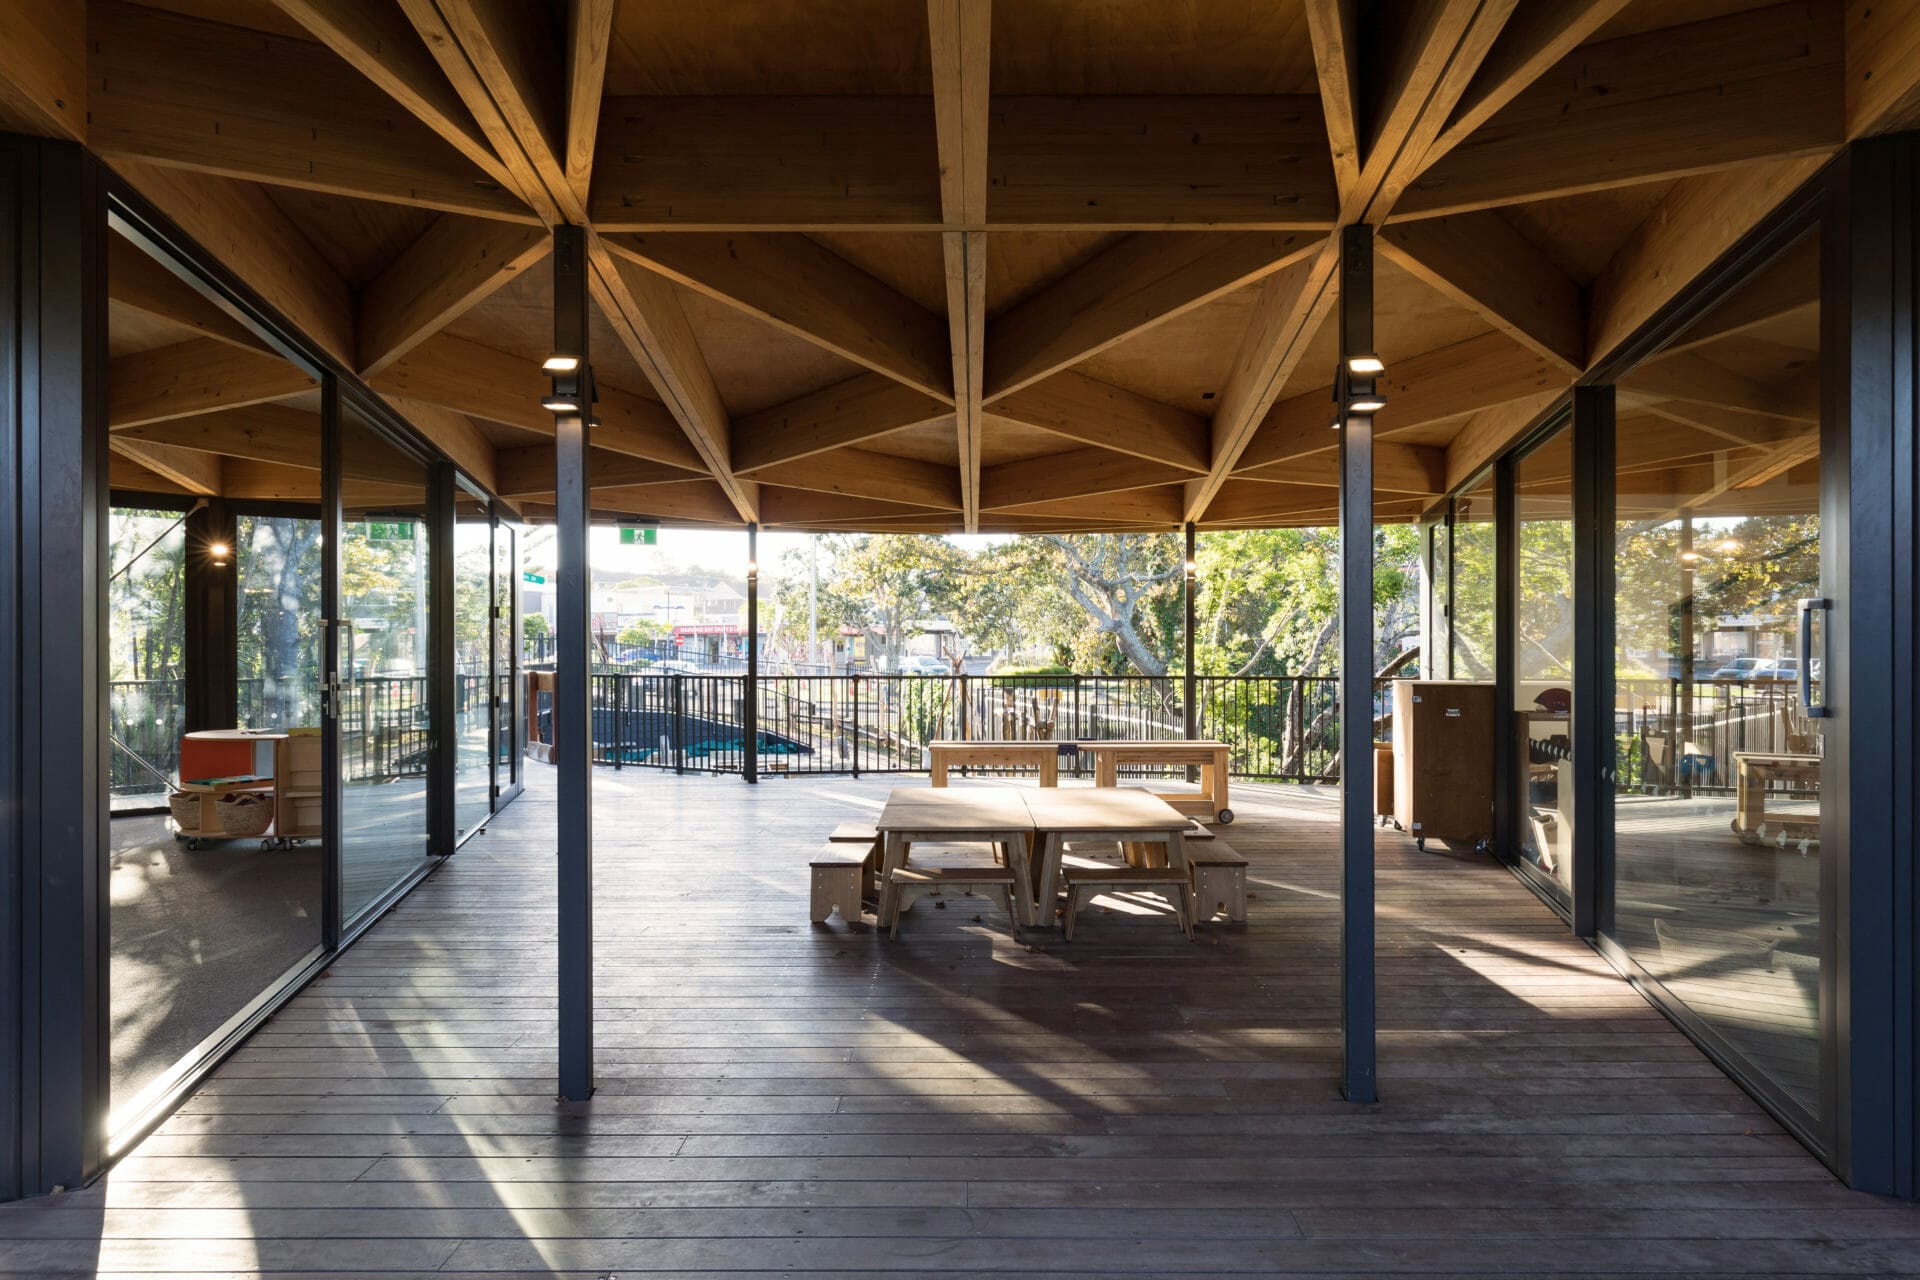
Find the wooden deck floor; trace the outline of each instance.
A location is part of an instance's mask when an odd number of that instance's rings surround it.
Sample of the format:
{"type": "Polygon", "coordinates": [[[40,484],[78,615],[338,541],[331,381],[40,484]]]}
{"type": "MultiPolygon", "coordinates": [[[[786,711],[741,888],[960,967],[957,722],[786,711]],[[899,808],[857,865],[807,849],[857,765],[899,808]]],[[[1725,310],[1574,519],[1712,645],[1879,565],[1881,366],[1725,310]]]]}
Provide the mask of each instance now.
{"type": "Polygon", "coordinates": [[[632,771],[599,773],[599,1096],[582,1106],[552,1100],[553,818],[550,773],[534,765],[529,792],[281,1014],[98,1188],[0,1209],[0,1273],[576,1273],[584,1275],[1319,1275],[1884,1275],[1920,1272],[1920,1209],[1847,1192],[1502,870],[1481,859],[1417,853],[1399,836],[1380,837],[1381,1104],[1354,1108],[1334,1093],[1337,911],[1332,794],[1278,787],[1238,787],[1231,840],[1254,859],[1252,919],[1244,931],[1213,925],[1191,946],[1163,916],[1091,912],[1073,944],[1021,945],[985,906],[920,904],[892,945],[871,930],[806,925],[806,853],[837,819],[876,812],[888,781],[678,779],[632,771]]]}

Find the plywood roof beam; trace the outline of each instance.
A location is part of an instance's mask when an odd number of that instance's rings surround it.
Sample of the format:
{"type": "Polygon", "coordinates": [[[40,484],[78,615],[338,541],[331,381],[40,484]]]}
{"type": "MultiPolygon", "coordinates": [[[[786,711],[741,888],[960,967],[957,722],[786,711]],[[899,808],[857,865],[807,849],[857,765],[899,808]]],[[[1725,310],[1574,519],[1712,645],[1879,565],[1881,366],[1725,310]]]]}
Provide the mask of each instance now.
{"type": "Polygon", "coordinates": [[[780,234],[646,234],[605,236],[602,241],[617,255],[915,389],[952,402],[952,369],[946,329],[942,319],[804,235],[780,234]]]}
{"type": "Polygon", "coordinates": [[[281,399],[319,385],[305,370],[280,357],[258,353],[212,339],[196,338],[177,344],[115,357],[109,366],[109,427],[118,428],[281,399]]]}
{"type": "Polygon", "coordinates": [[[5,37],[0,40],[0,128],[84,143],[87,131],[87,62],[88,52],[86,6],[73,0],[9,0],[5,37]]]}
{"type": "Polygon", "coordinates": [[[128,157],[277,185],[512,220],[528,220],[525,204],[323,46],[111,0],[92,0],[90,6],[89,145],[108,159],[128,157]]]}
{"type": "Polygon", "coordinates": [[[274,0],[280,9],[295,20],[503,188],[514,191],[518,186],[402,11],[389,0],[274,0]]]}
{"type": "MultiPolygon", "coordinates": [[[[1445,492],[1446,457],[1444,448],[1426,445],[1410,445],[1388,440],[1374,442],[1374,487],[1377,492],[1434,495],[1445,492]]],[[[1337,449],[1332,447],[1257,468],[1238,471],[1235,477],[1272,482],[1336,486],[1339,482],[1339,461],[1337,449]]],[[[1332,438],[1330,429],[1322,434],[1332,438]]]]}
{"type": "Polygon", "coordinates": [[[1303,232],[1244,232],[1228,235],[1207,233],[1135,234],[1123,240],[996,319],[987,329],[984,397],[988,403],[1079,362],[1126,339],[1308,257],[1326,238],[1303,232]]]}
{"type": "Polygon", "coordinates": [[[1846,5],[1845,30],[1846,131],[1849,138],[1906,130],[1920,124],[1920,5],[1910,3],[1851,3],[1846,5]]]}
{"type": "Polygon", "coordinates": [[[757,471],[754,478],[767,484],[904,503],[956,512],[961,505],[957,469],[921,460],[847,447],[831,454],[817,455],[757,471]]]}
{"type": "Polygon", "coordinates": [[[756,484],[735,475],[731,459],[731,428],[728,413],[671,282],[647,269],[614,257],[597,236],[588,242],[594,300],[627,350],[659,392],[666,407],[699,457],[701,465],[717,480],[742,521],[752,523],[758,520],[756,484]]]}
{"type": "Polygon", "coordinates": [[[381,274],[363,288],[359,296],[357,333],[358,369],[363,377],[379,371],[424,339],[436,333],[526,269],[543,260],[551,250],[550,236],[540,227],[494,222],[444,214],[381,274]]]}
{"type": "Polygon", "coordinates": [[[737,472],[746,473],[881,437],[896,431],[939,421],[953,412],[952,407],[879,374],[865,373],[787,402],[733,419],[731,460],[737,472]]]}
{"type": "Polygon", "coordinates": [[[320,418],[316,412],[280,405],[266,404],[122,427],[113,437],[146,441],[209,453],[318,469],[321,464],[320,418]]]}
{"type": "Polygon", "coordinates": [[[1473,414],[1447,446],[1445,488],[1450,491],[1465,483],[1529,429],[1534,423],[1559,397],[1559,392],[1547,392],[1490,406],[1473,414]]]}
{"type": "Polygon", "coordinates": [[[1206,418],[1067,369],[996,400],[988,416],[1010,420],[1074,440],[1199,473],[1209,470],[1209,423],[1206,418]]]}
{"type": "Polygon", "coordinates": [[[1420,175],[1393,206],[1395,217],[1430,216],[1685,176],[1771,158],[1833,153],[1845,137],[1840,16],[1836,7],[1793,2],[1578,48],[1420,175]]]}
{"type": "Polygon", "coordinates": [[[496,451],[490,441],[466,414],[440,406],[389,395],[383,397],[419,431],[471,478],[490,491],[498,492],[498,480],[496,451]]]}
{"type": "Polygon", "coordinates": [[[113,450],[126,456],[189,493],[206,496],[222,493],[222,459],[217,455],[171,445],[115,436],[112,442],[113,450]]]}
{"type": "Polygon", "coordinates": [[[1171,529],[1182,523],[1183,494],[1179,485],[1173,484],[1014,506],[994,510],[989,518],[1020,517],[1055,517],[1079,522],[1154,526],[1171,529]]]}
{"type": "Polygon", "coordinates": [[[1477,313],[1507,335],[1573,373],[1586,367],[1586,305],[1581,289],[1548,256],[1495,212],[1478,212],[1384,227],[1377,241],[1381,253],[1446,296],[1477,313]]]}
{"type": "Polygon", "coordinates": [[[940,179],[943,265],[946,285],[948,346],[964,529],[978,531],[985,349],[986,240],[981,231],[987,215],[991,16],[991,0],[928,0],[927,16],[940,179]]]}
{"type": "MultiPolygon", "coordinates": [[[[498,450],[496,458],[498,482],[492,488],[503,497],[520,497],[553,493],[555,489],[555,451],[549,443],[498,450]]],[[[590,473],[595,491],[608,486],[649,485],[708,481],[704,475],[612,452],[603,448],[595,448],[591,450],[590,473]]]]}
{"type": "Polygon", "coordinates": [[[1165,485],[1189,479],[1189,473],[1160,463],[1099,448],[1088,448],[1001,463],[986,468],[982,474],[982,509],[994,510],[1165,485]]]}
{"type": "Polygon", "coordinates": [[[192,330],[201,336],[265,354],[272,350],[259,334],[148,253],[119,234],[108,237],[107,290],[111,302],[192,330]]]}

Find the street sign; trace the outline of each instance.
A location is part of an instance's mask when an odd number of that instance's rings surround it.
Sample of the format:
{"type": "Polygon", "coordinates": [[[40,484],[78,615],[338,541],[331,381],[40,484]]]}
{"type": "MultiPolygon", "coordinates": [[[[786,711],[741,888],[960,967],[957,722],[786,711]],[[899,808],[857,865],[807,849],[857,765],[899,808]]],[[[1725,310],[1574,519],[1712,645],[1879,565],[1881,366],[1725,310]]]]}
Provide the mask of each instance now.
{"type": "Polygon", "coordinates": [[[530,572],[523,571],[522,578],[525,583],[545,585],[546,579],[543,575],[530,572]]]}
{"type": "Polygon", "coordinates": [[[621,527],[620,532],[620,544],[625,545],[657,545],[657,528],[621,527]]]}

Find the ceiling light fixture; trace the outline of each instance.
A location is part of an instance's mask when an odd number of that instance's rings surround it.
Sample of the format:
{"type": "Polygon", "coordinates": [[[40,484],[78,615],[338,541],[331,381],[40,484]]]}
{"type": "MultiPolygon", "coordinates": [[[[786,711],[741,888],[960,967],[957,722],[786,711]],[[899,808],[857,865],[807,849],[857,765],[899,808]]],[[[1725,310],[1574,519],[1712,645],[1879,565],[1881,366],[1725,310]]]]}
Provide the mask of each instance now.
{"type": "Polygon", "coordinates": [[[1376,376],[1384,373],[1385,367],[1384,362],[1375,354],[1354,354],[1347,357],[1347,369],[1352,374],[1366,376],[1376,376]]]}

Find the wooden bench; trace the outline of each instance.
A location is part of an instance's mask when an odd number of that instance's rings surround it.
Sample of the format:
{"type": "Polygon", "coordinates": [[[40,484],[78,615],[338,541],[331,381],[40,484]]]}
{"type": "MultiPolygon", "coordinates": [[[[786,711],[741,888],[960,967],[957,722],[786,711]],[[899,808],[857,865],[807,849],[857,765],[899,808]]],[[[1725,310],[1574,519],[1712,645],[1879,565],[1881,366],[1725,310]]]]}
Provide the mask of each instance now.
{"type": "Polygon", "coordinates": [[[839,823],[827,839],[830,844],[861,848],[865,854],[861,882],[863,900],[877,903],[877,874],[881,858],[881,842],[878,830],[870,821],[849,820],[839,823]]]}
{"type": "Polygon", "coordinates": [[[891,873],[892,917],[889,937],[897,937],[900,919],[917,897],[956,889],[966,892],[981,890],[1000,899],[1008,913],[1010,929],[1022,919],[1016,909],[1014,895],[1017,879],[1014,868],[1002,865],[904,865],[891,873]]]}
{"type": "Polygon", "coordinates": [[[938,788],[947,787],[949,769],[964,766],[1000,768],[1037,768],[1042,787],[1057,787],[1059,750],[1061,744],[1051,741],[1029,742],[989,740],[942,740],[929,743],[929,757],[932,786],[938,788]]]}
{"type": "Polygon", "coordinates": [[[1186,850],[1187,863],[1191,874],[1195,921],[1207,922],[1223,908],[1232,922],[1245,923],[1247,910],[1247,857],[1238,854],[1227,841],[1216,839],[1204,845],[1189,845],[1186,850]]]}
{"type": "Polygon", "coordinates": [[[811,861],[811,921],[825,922],[837,909],[846,923],[858,923],[862,917],[862,881],[871,877],[870,869],[863,874],[863,869],[870,866],[869,856],[856,847],[829,841],[815,852],[811,861]]]}
{"type": "Polygon", "coordinates": [[[1088,899],[1102,891],[1117,889],[1147,890],[1165,898],[1173,909],[1178,923],[1190,941],[1193,936],[1193,917],[1190,909],[1191,887],[1185,867],[1153,867],[1125,865],[1068,855],[1063,858],[1060,874],[1067,896],[1064,930],[1065,940],[1071,941],[1083,894],[1088,899]]]}

